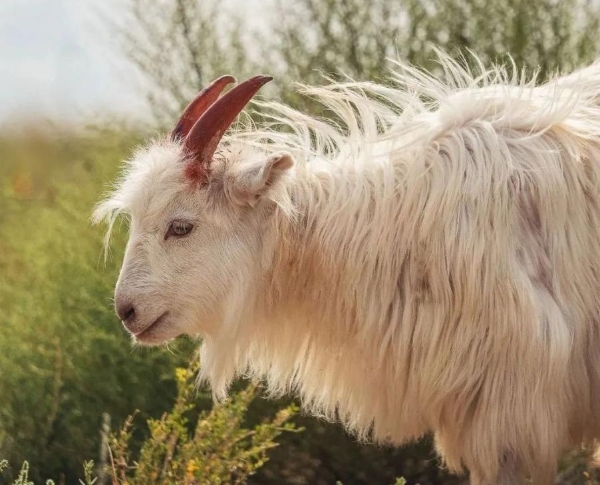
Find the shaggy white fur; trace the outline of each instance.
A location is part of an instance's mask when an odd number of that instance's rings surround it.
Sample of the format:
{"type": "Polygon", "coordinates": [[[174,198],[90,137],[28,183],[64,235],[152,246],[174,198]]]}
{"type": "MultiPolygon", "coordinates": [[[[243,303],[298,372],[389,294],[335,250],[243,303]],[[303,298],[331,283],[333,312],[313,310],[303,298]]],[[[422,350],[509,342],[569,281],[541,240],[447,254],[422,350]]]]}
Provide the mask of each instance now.
{"type": "Polygon", "coordinates": [[[540,484],[552,483],[559,454],[568,446],[600,436],[600,210],[600,63],[540,86],[498,66],[475,74],[440,54],[441,78],[398,63],[393,87],[352,82],[302,90],[325,104],[336,122],[318,120],[276,103],[261,104],[271,121],[261,128],[251,126],[226,136],[207,187],[191,189],[183,176],[181,147],[172,142],[157,142],[133,158],[117,191],[98,208],[95,217],[113,220],[121,210],[132,215],[132,237],[119,283],[135,297],[135,288],[152,287],[152,298],[172,298],[181,306],[195,307],[155,342],[177,333],[203,334],[201,375],[221,398],[236,375],[247,374],[265,379],[272,393],[297,392],[309,410],[328,419],[338,419],[361,438],[398,444],[433,431],[439,453],[451,471],[470,470],[473,484],[515,483],[527,474],[540,484]],[[181,203],[183,214],[199,202],[214,235],[187,249],[144,246],[141,241],[162,225],[152,223],[181,203]],[[238,200],[251,175],[263,182],[250,208],[238,200]],[[296,162],[272,170],[284,154],[259,171],[265,153],[288,151],[296,162]],[[168,279],[162,274],[175,265],[172,258],[183,258],[191,273],[180,267],[168,279]]]}

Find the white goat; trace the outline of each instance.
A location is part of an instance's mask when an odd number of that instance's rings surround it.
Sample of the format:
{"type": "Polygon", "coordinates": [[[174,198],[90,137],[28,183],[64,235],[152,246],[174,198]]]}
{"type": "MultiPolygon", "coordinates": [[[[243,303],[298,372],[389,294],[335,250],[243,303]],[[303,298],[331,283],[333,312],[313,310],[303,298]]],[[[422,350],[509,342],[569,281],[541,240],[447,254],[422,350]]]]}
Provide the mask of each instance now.
{"type": "Polygon", "coordinates": [[[513,484],[530,475],[539,485],[552,483],[559,455],[566,447],[600,436],[600,134],[600,63],[540,86],[495,67],[477,76],[441,55],[444,80],[400,64],[393,88],[367,83],[351,83],[304,89],[327,105],[339,123],[321,121],[280,105],[268,104],[273,123],[260,131],[252,126],[221,137],[243,107],[269,78],[257,76],[218,97],[232,77],[219,78],[190,104],[169,139],[155,141],[130,159],[118,187],[96,210],[95,217],[112,223],[121,211],[130,215],[130,237],[116,291],[117,312],[136,341],[155,345],[181,334],[202,335],[202,377],[210,382],[217,396],[223,396],[236,374],[264,377],[272,393],[298,392],[308,410],[342,422],[360,437],[399,444],[433,431],[437,449],[451,471],[469,470],[473,484],[513,484]]]}

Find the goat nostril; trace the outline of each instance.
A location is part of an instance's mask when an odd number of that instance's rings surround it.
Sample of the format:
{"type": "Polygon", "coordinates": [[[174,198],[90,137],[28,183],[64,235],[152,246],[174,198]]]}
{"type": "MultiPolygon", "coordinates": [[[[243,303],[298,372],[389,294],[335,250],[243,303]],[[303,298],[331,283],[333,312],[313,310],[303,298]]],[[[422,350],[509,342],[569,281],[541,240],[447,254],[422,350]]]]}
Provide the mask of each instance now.
{"type": "Polygon", "coordinates": [[[134,318],[135,316],[135,311],[133,307],[131,307],[125,312],[123,321],[127,321],[134,318]]]}
{"type": "Polygon", "coordinates": [[[126,322],[134,320],[136,314],[134,306],[130,304],[127,303],[123,304],[118,304],[116,309],[117,316],[124,322],[126,322]]]}

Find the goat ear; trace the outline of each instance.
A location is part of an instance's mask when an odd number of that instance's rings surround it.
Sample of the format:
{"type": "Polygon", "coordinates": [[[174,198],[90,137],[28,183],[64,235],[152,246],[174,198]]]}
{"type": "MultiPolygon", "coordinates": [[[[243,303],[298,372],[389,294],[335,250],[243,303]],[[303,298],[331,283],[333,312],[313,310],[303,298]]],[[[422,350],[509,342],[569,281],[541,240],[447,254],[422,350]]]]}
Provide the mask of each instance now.
{"type": "Polygon", "coordinates": [[[277,152],[266,159],[245,163],[235,164],[227,175],[224,188],[229,198],[235,203],[242,205],[247,205],[254,206],[267,191],[276,185],[288,170],[295,164],[292,155],[287,152],[277,152]]]}

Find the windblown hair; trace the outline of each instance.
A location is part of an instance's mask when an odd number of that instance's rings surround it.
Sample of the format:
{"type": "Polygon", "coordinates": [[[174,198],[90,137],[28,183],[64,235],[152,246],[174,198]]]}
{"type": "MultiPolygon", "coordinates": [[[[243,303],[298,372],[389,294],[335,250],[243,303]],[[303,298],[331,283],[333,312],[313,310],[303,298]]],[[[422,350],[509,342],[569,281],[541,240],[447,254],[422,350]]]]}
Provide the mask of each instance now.
{"type": "Polygon", "coordinates": [[[301,89],[324,104],[335,121],[323,121],[275,103],[261,104],[271,121],[259,130],[254,127],[225,136],[224,159],[242,158],[250,151],[288,150],[296,160],[294,172],[269,194],[277,208],[264,236],[249,290],[232,295],[224,330],[202,342],[202,378],[208,380],[221,397],[237,374],[265,378],[271,393],[297,392],[310,411],[341,422],[361,438],[398,444],[434,431],[437,449],[452,472],[468,468],[475,483],[513,483],[522,472],[543,483],[551,483],[558,457],[565,447],[600,436],[600,179],[600,63],[540,85],[513,69],[479,67],[477,74],[441,54],[439,77],[399,63],[388,86],[353,82],[301,89]]]}

